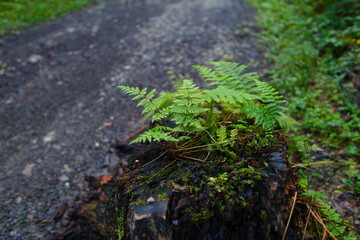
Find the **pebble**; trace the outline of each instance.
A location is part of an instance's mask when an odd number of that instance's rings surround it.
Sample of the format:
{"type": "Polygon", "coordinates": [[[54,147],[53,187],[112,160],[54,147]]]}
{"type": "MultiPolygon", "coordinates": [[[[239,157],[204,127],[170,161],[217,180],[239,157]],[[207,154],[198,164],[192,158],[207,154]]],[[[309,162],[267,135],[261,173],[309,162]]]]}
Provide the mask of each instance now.
{"type": "Polygon", "coordinates": [[[56,136],[56,132],[54,131],[50,131],[52,132],[47,133],[45,137],[44,135],[43,141],[45,144],[50,142],[54,141],[56,136]]]}
{"type": "Polygon", "coordinates": [[[20,196],[16,198],[15,202],[18,204],[22,202],[22,198],[20,196]]]}
{"type": "Polygon", "coordinates": [[[14,237],[17,233],[17,232],[18,231],[14,230],[10,232],[10,236],[14,237]]]}
{"type": "Polygon", "coordinates": [[[22,174],[26,177],[31,177],[32,175],[32,169],[34,168],[35,164],[33,163],[26,165],[23,171],[22,170],[22,174]]]}
{"type": "Polygon", "coordinates": [[[65,172],[69,172],[67,173],[73,172],[73,169],[68,166],[70,165],[66,164],[63,166],[65,172]]]}
{"type": "Polygon", "coordinates": [[[51,147],[56,150],[61,150],[61,145],[57,144],[55,144],[51,147]]]}
{"type": "Polygon", "coordinates": [[[44,58],[42,56],[34,54],[35,55],[31,55],[28,59],[28,61],[32,63],[36,63],[42,60],[44,58]]]}
{"type": "Polygon", "coordinates": [[[69,180],[69,177],[65,175],[63,175],[58,179],[61,181],[65,182],[69,180]]]}

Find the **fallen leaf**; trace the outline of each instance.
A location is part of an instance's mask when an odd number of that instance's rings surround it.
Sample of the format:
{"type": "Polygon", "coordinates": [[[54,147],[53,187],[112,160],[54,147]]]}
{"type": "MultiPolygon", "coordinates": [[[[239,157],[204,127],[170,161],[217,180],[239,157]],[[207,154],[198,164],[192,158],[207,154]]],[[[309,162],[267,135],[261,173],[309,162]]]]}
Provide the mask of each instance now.
{"type": "Polygon", "coordinates": [[[108,176],[104,176],[100,177],[100,184],[103,185],[104,185],[111,181],[113,177],[114,176],[110,175],[108,176]]]}

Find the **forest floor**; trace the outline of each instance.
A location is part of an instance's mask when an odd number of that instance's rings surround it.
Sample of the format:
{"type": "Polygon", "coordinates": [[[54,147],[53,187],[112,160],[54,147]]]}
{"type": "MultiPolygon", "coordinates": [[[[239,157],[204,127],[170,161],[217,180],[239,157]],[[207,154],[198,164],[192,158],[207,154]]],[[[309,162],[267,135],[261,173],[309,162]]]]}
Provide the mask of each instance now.
{"type": "Polygon", "coordinates": [[[57,210],[62,204],[71,202],[86,191],[84,177],[88,175],[99,176],[109,174],[118,161],[126,161],[127,156],[120,160],[111,148],[111,142],[117,139],[124,140],[143,126],[139,111],[115,86],[128,85],[170,90],[173,86],[165,71],[170,71],[190,77],[196,76],[190,66],[196,64],[205,65],[212,61],[231,61],[245,64],[256,60],[260,65],[250,70],[261,70],[267,66],[257,45],[257,40],[254,34],[239,31],[239,24],[246,25],[253,21],[254,11],[237,0],[159,0],[107,1],[103,4],[85,9],[50,23],[38,25],[25,30],[17,35],[6,36],[0,40],[0,186],[0,240],[11,239],[49,239],[55,226],[52,220],[57,210]]]}

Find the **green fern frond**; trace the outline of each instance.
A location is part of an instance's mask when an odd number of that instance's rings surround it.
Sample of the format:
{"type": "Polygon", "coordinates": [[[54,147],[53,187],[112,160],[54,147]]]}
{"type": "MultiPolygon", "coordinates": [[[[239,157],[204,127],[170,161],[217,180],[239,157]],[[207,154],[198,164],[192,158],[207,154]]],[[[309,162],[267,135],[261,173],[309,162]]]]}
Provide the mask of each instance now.
{"type": "Polygon", "coordinates": [[[279,100],[283,98],[280,94],[279,96],[279,92],[274,89],[273,87],[268,84],[264,82],[258,81],[260,80],[255,80],[256,85],[259,92],[259,96],[261,101],[265,103],[274,102],[278,103],[282,103],[286,101],[284,100],[279,100]]]}
{"type": "Polygon", "coordinates": [[[211,82],[209,85],[225,86],[231,89],[241,90],[245,92],[251,93],[251,91],[254,87],[254,79],[258,79],[258,75],[254,73],[250,73],[242,74],[246,67],[245,65],[241,65],[237,63],[225,62],[211,62],[215,66],[215,70],[206,67],[200,66],[194,66],[194,67],[202,77],[206,80],[211,82]]]}
{"type": "Polygon", "coordinates": [[[139,95],[143,96],[144,94],[143,95],[144,89],[145,91],[146,93],[146,90],[144,88],[142,91],[139,87],[121,86],[118,86],[118,88],[119,88],[126,94],[130,96],[139,96],[139,95]]]}
{"type": "Polygon", "coordinates": [[[118,86],[122,91],[128,95],[133,96],[132,100],[139,100],[137,106],[143,107],[142,114],[152,117],[151,121],[166,122],[165,120],[170,119],[174,127],[170,127],[158,126],[140,135],[134,142],[158,141],[162,140],[171,141],[177,141],[194,137],[204,140],[205,145],[207,140],[216,145],[216,148],[230,156],[237,157],[230,148],[234,145],[234,140],[238,138],[239,132],[252,126],[260,126],[266,131],[270,130],[277,126],[279,117],[283,115],[284,108],[282,104],[284,101],[277,91],[266,83],[259,81],[257,73],[244,73],[246,66],[237,63],[221,62],[213,62],[215,69],[202,66],[193,66],[205,80],[215,87],[214,88],[205,90],[200,88],[194,84],[192,80],[184,79],[178,89],[173,93],[163,93],[156,97],[156,90],[141,89],[137,87],[118,86]]]}
{"type": "Polygon", "coordinates": [[[221,124],[220,128],[218,128],[216,133],[217,135],[217,141],[218,143],[222,143],[228,140],[227,131],[227,130],[226,126],[222,125],[221,124]]]}
{"type": "Polygon", "coordinates": [[[230,141],[231,139],[230,146],[233,147],[234,147],[235,142],[234,140],[238,138],[239,131],[237,130],[239,129],[231,129],[230,134],[230,141]]]}
{"type": "Polygon", "coordinates": [[[148,141],[149,142],[164,140],[165,141],[172,141],[176,142],[179,140],[173,137],[172,137],[168,131],[171,131],[171,128],[163,126],[155,126],[155,127],[141,134],[129,144],[138,143],[144,143],[148,141]]]}
{"type": "Polygon", "coordinates": [[[234,105],[239,103],[243,103],[244,101],[248,101],[253,100],[258,98],[258,96],[253,94],[251,94],[237,90],[221,86],[214,89],[208,90],[204,90],[204,93],[206,93],[206,97],[210,99],[207,100],[212,100],[216,102],[226,102],[234,105]]]}
{"type": "Polygon", "coordinates": [[[237,129],[232,129],[230,132],[230,139],[233,140],[237,138],[239,133],[237,129]]]}
{"type": "Polygon", "coordinates": [[[296,128],[300,123],[295,120],[295,119],[291,117],[286,115],[281,115],[278,120],[280,127],[288,131],[292,129],[296,129],[296,128]]]}

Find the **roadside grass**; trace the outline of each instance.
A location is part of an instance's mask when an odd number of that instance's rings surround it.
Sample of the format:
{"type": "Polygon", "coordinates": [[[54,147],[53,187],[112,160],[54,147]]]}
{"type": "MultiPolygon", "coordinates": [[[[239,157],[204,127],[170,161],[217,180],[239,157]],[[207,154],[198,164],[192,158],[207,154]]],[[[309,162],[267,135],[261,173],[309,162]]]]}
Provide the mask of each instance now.
{"type": "Polygon", "coordinates": [[[0,36],[11,33],[15,33],[18,29],[26,27],[32,24],[54,19],[76,9],[89,5],[92,2],[89,0],[2,0],[0,3],[0,36]]]}
{"type": "MultiPolygon", "coordinates": [[[[360,94],[360,2],[352,0],[331,0],[319,1],[307,0],[299,1],[277,0],[247,0],[258,11],[257,18],[258,24],[262,29],[260,36],[269,47],[267,58],[272,62],[272,67],[268,72],[272,78],[271,84],[279,90],[286,97],[288,105],[288,114],[298,122],[289,129],[289,145],[293,160],[306,162],[323,161],[330,163],[345,162],[348,167],[338,169],[335,176],[321,176],[327,174],[325,169],[321,174],[301,169],[299,173],[303,176],[302,182],[311,179],[320,183],[310,183],[310,187],[321,184],[333,184],[338,181],[337,186],[332,186],[329,194],[334,195],[333,189],[339,192],[344,190],[352,193],[354,197],[359,196],[360,190],[359,158],[360,154],[360,111],[359,104],[356,100],[356,94],[360,94]]],[[[357,239],[350,232],[347,236],[344,231],[337,230],[333,235],[339,239],[357,239]]],[[[335,221],[341,221],[338,215],[335,221]]]]}
{"type": "Polygon", "coordinates": [[[346,154],[359,155],[360,129],[360,109],[355,100],[356,87],[359,88],[360,68],[360,3],[350,0],[308,1],[262,0],[249,0],[259,10],[258,21],[263,29],[262,37],[270,46],[269,56],[273,64],[271,71],[272,83],[287,96],[289,104],[289,113],[300,122],[300,130],[310,135],[313,142],[336,149],[343,148],[346,154]]]}

